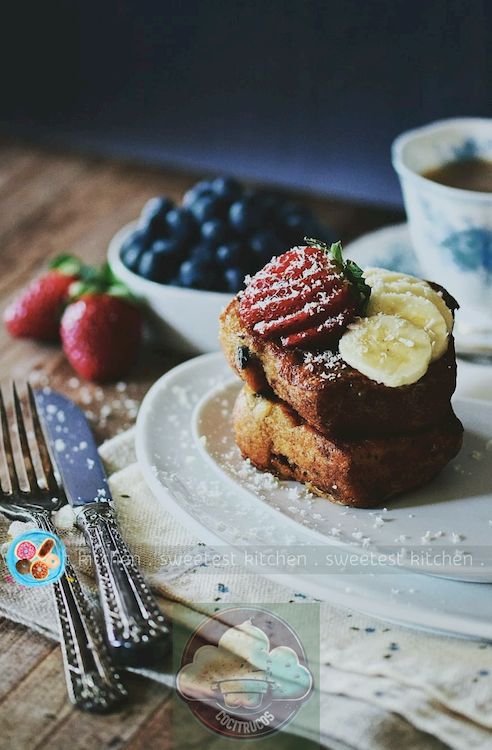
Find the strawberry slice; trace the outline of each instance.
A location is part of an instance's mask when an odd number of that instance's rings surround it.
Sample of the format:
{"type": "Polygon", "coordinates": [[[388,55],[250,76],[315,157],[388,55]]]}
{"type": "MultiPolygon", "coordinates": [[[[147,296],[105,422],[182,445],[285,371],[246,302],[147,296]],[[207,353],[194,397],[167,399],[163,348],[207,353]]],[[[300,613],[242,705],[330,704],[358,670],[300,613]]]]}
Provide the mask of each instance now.
{"type": "MultiPolygon", "coordinates": [[[[280,256],[273,259],[259,272],[254,276],[244,293],[247,298],[254,301],[277,294],[297,283],[302,286],[308,282],[310,286],[319,279],[326,279],[326,257],[324,253],[313,247],[299,247],[289,251],[280,256]]],[[[333,267],[334,274],[342,278],[342,274],[333,267]]]]}
{"type": "Polygon", "coordinates": [[[314,300],[316,296],[326,294],[327,286],[323,279],[317,279],[309,286],[304,283],[294,283],[269,297],[265,297],[252,303],[248,306],[246,302],[243,306],[243,318],[244,322],[252,326],[259,322],[280,316],[284,316],[292,312],[299,310],[300,306],[314,300]]]}
{"type": "Polygon", "coordinates": [[[343,331],[354,318],[354,313],[353,309],[345,309],[333,317],[328,318],[320,325],[290,334],[281,338],[281,344],[287,348],[315,348],[323,346],[327,346],[335,344],[343,331]]]}
{"type": "Polygon", "coordinates": [[[325,292],[316,294],[300,308],[291,313],[267,322],[261,322],[255,325],[253,330],[267,337],[282,335],[313,327],[323,322],[328,317],[343,309],[347,302],[347,290],[341,287],[329,294],[325,292]]]}

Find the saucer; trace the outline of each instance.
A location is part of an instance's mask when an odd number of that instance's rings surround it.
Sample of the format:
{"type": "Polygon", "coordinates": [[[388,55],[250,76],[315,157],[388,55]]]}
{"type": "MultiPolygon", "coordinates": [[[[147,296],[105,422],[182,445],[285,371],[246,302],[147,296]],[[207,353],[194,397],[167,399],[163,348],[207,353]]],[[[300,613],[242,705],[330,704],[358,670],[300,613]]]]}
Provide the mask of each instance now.
{"type": "MultiPolygon", "coordinates": [[[[413,248],[407,223],[401,223],[371,232],[359,238],[347,245],[345,249],[346,255],[362,267],[373,266],[380,267],[425,278],[425,274],[422,270],[413,248]]],[[[460,319],[458,310],[454,335],[457,354],[472,356],[492,357],[492,338],[486,333],[469,329],[460,319]]]]}

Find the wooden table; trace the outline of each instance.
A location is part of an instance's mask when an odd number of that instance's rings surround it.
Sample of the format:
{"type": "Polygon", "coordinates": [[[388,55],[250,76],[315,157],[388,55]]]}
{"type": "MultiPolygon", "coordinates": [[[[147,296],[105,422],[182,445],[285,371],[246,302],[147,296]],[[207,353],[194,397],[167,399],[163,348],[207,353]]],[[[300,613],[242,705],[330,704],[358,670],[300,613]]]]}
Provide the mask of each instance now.
{"type": "MultiPolygon", "coordinates": [[[[52,151],[0,140],[0,312],[7,302],[31,277],[38,275],[50,257],[68,250],[88,261],[103,261],[111,237],[121,226],[134,218],[148,197],[160,194],[179,200],[183,193],[200,175],[185,175],[174,171],[52,151]]],[[[169,692],[135,675],[129,677],[130,700],[123,710],[106,717],[87,716],[72,708],[66,698],[60,650],[51,642],[19,625],[0,619],[0,746],[14,750],[48,747],[52,750],[98,748],[137,750],[151,747],[157,750],[171,748],[169,692]]],[[[58,347],[11,339],[0,326],[0,353],[2,365],[2,379],[34,377],[66,393],[89,412],[97,437],[101,441],[129,427],[134,420],[135,407],[155,379],[181,360],[178,355],[165,351],[143,351],[138,364],[126,379],[127,387],[123,394],[113,386],[104,386],[102,395],[98,386],[78,382],[58,347]],[[112,412],[101,420],[101,407],[109,404],[112,412]]],[[[346,242],[371,229],[402,219],[398,212],[303,196],[346,242]]],[[[191,732],[189,747],[194,747],[191,732]]]]}

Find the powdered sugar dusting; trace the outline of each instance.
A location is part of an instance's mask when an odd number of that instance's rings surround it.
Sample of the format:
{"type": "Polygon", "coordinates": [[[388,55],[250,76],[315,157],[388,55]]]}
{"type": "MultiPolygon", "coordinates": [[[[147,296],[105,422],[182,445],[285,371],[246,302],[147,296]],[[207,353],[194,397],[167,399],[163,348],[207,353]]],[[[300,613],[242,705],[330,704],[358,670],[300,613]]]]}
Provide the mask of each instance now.
{"type": "Polygon", "coordinates": [[[343,360],[339,352],[335,352],[328,350],[317,352],[305,351],[303,357],[303,364],[306,371],[313,374],[325,381],[332,381],[340,377],[343,371],[347,366],[343,360]]]}

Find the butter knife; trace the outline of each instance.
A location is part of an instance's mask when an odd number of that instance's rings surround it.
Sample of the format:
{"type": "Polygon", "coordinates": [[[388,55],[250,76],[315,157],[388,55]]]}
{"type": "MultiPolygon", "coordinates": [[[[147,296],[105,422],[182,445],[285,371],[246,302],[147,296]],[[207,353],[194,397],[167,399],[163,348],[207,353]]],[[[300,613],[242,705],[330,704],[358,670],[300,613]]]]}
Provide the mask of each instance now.
{"type": "Polygon", "coordinates": [[[107,643],[113,660],[123,666],[140,666],[155,662],[170,649],[170,626],[157,604],[118,528],[107,478],[90,428],[83,412],[72,400],[57,392],[46,388],[35,392],[35,398],[55,464],[61,477],[68,501],[76,512],[77,525],[82,529],[91,551],[96,573],[107,643]]]}

